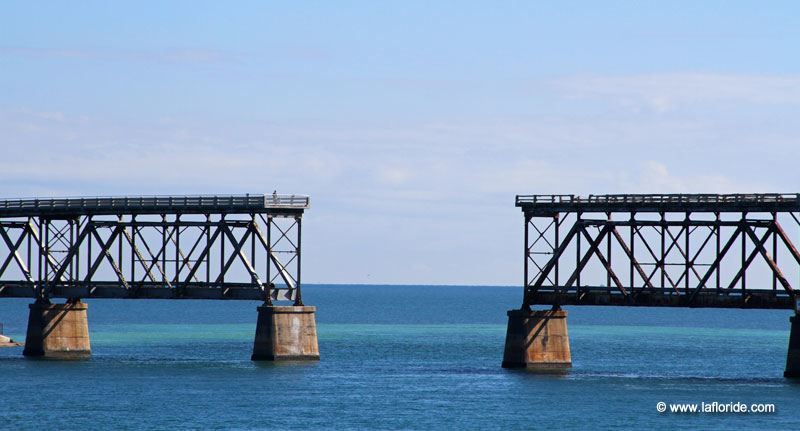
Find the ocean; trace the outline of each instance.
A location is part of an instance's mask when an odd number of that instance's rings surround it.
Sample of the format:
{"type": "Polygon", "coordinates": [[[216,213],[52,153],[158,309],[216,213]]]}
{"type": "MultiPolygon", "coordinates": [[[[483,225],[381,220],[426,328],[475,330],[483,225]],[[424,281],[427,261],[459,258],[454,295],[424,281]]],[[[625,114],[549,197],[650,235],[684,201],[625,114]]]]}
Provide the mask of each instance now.
{"type": "MultiPolygon", "coordinates": [[[[90,360],[70,362],[23,359],[21,348],[0,348],[0,428],[37,430],[102,429],[626,429],[800,429],[800,385],[783,378],[791,311],[601,307],[567,307],[573,369],[562,376],[501,369],[507,310],[520,306],[522,287],[305,285],[303,297],[307,304],[316,306],[321,361],[306,363],[258,363],[250,361],[258,303],[250,301],[87,300],[93,356],[90,360]],[[775,413],[658,413],[656,403],[767,403],[775,405],[775,413]]],[[[0,299],[0,318],[7,335],[24,342],[29,299],[0,299]]]]}

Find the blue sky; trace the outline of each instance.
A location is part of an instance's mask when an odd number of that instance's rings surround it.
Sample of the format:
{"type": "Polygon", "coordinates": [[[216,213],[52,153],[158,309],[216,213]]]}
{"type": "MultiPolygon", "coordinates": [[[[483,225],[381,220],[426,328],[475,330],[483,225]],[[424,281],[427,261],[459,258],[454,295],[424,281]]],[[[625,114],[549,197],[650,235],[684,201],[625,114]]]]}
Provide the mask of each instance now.
{"type": "Polygon", "coordinates": [[[521,283],[522,219],[512,202],[516,193],[722,192],[797,191],[800,124],[800,7],[794,2],[532,2],[190,2],[92,2],[39,4],[6,1],[0,8],[0,196],[61,195],[293,192],[313,195],[304,237],[304,280],[310,282],[509,284],[521,283]]]}

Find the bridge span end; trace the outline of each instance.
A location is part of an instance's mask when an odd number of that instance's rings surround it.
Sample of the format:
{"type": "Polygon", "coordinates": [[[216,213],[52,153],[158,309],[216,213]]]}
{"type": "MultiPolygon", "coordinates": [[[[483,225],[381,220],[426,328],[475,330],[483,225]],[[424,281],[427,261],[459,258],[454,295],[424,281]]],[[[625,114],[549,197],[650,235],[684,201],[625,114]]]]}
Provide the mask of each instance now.
{"type": "Polygon", "coordinates": [[[90,357],[91,352],[85,298],[255,300],[264,302],[259,309],[253,359],[319,359],[316,334],[314,307],[304,307],[301,292],[301,238],[302,216],[310,204],[309,196],[273,194],[46,198],[0,200],[0,297],[23,297],[32,298],[24,356],[67,359],[90,357]],[[65,304],[50,303],[55,298],[66,298],[65,304]]]}
{"type": "Polygon", "coordinates": [[[562,306],[631,306],[763,309],[784,309],[793,311],[785,377],[800,377],[800,297],[796,288],[800,283],[800,253],[792,240],[800,225],[800,193],[773,193],[769,194],[624,194],[580,196],[574,195],[517,195],[515,203],[524,215],[524,269],[523,300],[520,309],[510,311],[503,366],[533,368],[546,364],[565,364],[569,362],[569,343],[562,306]],[[552,307],[552,311],[530,311],[537,307],[552,307]]]}

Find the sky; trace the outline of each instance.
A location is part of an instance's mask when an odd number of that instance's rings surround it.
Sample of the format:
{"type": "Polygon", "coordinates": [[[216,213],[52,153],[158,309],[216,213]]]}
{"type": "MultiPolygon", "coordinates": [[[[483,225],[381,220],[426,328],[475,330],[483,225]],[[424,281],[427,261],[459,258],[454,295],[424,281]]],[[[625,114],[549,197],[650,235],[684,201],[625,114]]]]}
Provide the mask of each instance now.
{"type": "Polygon", "coordinates": [[[311,195],[312,204],[303,221],[303,280],[310,283],[460,284],[517,285],[522,283],[523,219],[513,200],[516,194],[798,192],[800,145],[800,6],[795,2],[678,1],[674,2],[401,1],[209,2],[3,2],[0,6],[0,197],[169,194],[292,193],[311,195]]]}

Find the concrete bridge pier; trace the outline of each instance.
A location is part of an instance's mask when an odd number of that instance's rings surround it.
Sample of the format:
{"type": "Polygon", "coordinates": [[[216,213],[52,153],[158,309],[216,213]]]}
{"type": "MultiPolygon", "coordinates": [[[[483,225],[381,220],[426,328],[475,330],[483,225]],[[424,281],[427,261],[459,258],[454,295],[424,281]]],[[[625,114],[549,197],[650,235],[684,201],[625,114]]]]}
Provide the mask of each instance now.
{"type": "Polygon", "coordinates": [[[275,306],[267,304],[257,307],[258,315],[253,351],[251,359],[255,361],[300,360],[319,360],[319,353],[315,317],[316,306],[275,306]]]}
{"type": "Polygon", "coordinates": [[[800,378],[800,314],[796,314],[790,317],[791,326],[786,365],[784,377],[789,378],[800,378]]]}
{"type": "Polygon", "coordinates": [[[567,328],[567,312],[559,309],[530,311],[532,310],[508,310],[508,323],[502,368],[523,368],[548,372],[562,372],[568,370],[571,366],[571,358],[569,340],[567,328]]]}
{"type": "Polygon", "coordinates": [[[29,357],[39,357],[51,359],[84,359],[90,357],[91,353],[87,314],[87,304],[83,303],[78,299],[70,299],[65,304],[35,303],[29,305],[29,315],[25,346],[22,355],[29,357]]]}

